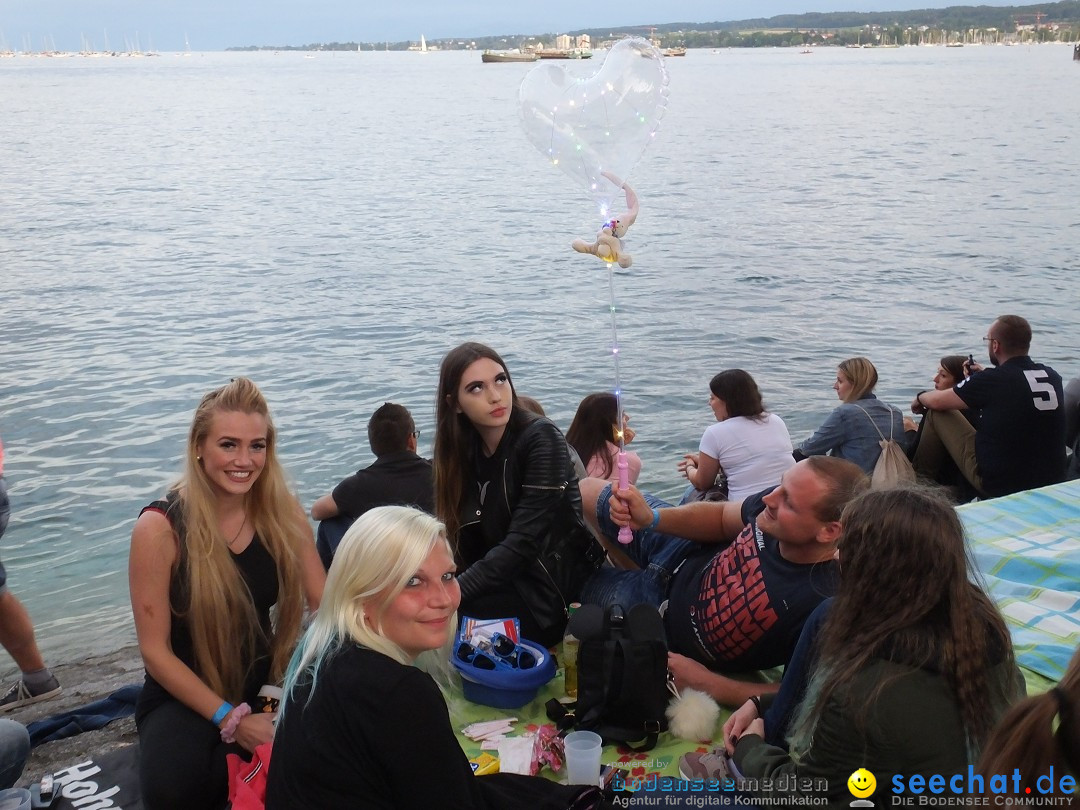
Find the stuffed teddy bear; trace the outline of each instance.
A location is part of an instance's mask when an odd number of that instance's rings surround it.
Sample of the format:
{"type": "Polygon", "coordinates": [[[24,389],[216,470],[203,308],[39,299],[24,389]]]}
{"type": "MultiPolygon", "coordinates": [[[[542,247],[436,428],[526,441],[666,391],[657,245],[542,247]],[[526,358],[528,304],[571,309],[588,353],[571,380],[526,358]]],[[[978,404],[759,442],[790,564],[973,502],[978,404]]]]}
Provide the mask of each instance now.
{"type": "Polygon", "coordinates": [[[616,218],[604,223],[594,242],[590,244],[581,239],[575,239],[571,244],[575,251],[594,255],[606,262],[613,264],[617,263],[621,268],[629,268],[632,264],[632,257],[624,252],[621,239],[636,220],[639,210],[638,201],[635,193],[631,187],[609,172],[601,173],[614,184],[625,192],[628,210],[616,218]]]}

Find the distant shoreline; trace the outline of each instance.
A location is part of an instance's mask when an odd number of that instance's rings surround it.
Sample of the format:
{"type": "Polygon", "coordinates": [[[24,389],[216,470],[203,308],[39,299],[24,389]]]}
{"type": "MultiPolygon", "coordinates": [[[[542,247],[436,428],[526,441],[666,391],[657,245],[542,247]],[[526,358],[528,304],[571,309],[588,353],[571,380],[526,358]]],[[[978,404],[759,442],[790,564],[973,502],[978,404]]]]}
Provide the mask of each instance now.
{"type": "MultiPolygon", "coordinates": [[[[1048,5],[1000,6],[951,6],[941,9],[874,12],[813,12],[729,21],[663,23],[653,26],[616,26],[604,29],[590,28],[562,32],[573,38],[588,36],[595,47],[626,36],[656,37],[661,48],[781,47],[778,39],[788,38],[790,47],[831,44],[838,45],[859,44],[859,32],[898,44],[918,44],[920,34],[940,35],[942,42],[964,42],[964,37],[1013,36],[1018,40],[1080,42],[1080,0],[1066,0],[1048,5]],[[804,35],[799,42],[789,42],[793,33],[804,35]]],[[[555,40],[556,32],[457,37],[426,37],[428,50],[460,50],[511,49],[555,40]]],[[[257,45],[225,47],[226,51],[261,50],[334,50],[357,51],[418,49],[419,40],[411,41],[330,42],[301,45],[257,45]]]]}

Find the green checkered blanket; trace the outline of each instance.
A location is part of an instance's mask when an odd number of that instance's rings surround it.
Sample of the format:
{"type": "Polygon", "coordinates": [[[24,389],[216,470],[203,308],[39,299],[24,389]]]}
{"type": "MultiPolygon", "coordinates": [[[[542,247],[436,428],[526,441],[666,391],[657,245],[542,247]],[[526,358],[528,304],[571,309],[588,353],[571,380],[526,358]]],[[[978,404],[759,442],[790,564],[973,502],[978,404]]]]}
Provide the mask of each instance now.
{"type": "Polygon", "coordinates": [[[1080,643],[1080,480],[1065,483],[959,507],[958,512],[968,533],[972,551],[991,593],[1009,624],[1019,665],[1054,682],[1061,678],[1071,657],[1080,643]]]}

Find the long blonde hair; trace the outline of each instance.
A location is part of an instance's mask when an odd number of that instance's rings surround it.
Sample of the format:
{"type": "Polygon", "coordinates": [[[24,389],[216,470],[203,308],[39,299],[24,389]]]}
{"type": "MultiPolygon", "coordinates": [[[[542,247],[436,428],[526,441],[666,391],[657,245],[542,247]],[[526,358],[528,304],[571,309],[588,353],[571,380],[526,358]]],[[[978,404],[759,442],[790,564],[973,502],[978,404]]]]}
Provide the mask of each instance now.
{"type": "Polygon", "coordinates": [[[216,492],[199,459],[199,447],[209,435],[215,414],[227,412],[262,415],[267,425],[265,466],[245,497],[245,510],[257,536],[274,561],[277,574],[278,594],[271,635],[266,641],[271,655],[270,681],[280,682],[300,631],[304,603],[299,544],[308,540],[309,531],[297,508],[276,455],[276,433],[266,400],[252,380],[240,377],[204,396],[196,409],[188,437],[184,475],[172,488],[179,496],[185,533],[178,562],[187,583],[186,603],[174,607],[190,628],[197,672],[210,688],[232,702],[242,700],[244,684],[255,658],[257,639],[263,634],[250,593],[233,560],[219,527],[216,492]]]}
{"type": "Polygon", "coordinates": [[[846,376],[852,383],[852,388],[844,402],[853,402],[872,392],[878,381],[878,374],[872,362],[867,357],[855,357],[841,361],[838,365],[838,370],[846,376]]]}
{"type": "MultiPolygon", "coordinates": [[[[314,692],[320,670],[327,659],[346,644],[356,643],[385,655],[403,664],[411,663],[410,656],[396,643],[382,634],[382,614],[424,563],[431,551],[440,543],[453,556],[442,523],[422,510],[404,506],[375,507],[361,515],[345,533],[328,574],[319,612],[307,630],[290,663],[284,686],[286,698],[305,673],[312,680],[309,698],[314,692]],[[365,622],[365,609],[374,607],[377,602],[380,610],[370,616],[372,623],[365,622]]],[[[455,616],[449,626],[457,627],[455,616]]]]}

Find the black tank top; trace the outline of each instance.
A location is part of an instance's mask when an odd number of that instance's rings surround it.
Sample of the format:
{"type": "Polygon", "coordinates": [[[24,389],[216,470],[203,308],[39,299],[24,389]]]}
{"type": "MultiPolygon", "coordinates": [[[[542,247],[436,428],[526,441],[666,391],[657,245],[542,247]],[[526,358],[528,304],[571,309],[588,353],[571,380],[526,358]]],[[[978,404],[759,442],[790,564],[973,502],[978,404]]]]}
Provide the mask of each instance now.
{"type": "MultiPolygon", "coordinates": [[[[276,564],[256,533],[250,545],[238,554],[231,554],[251,597],[262,632],[256,635],[255,658],[249,662],[242,701],[252,704],[262,686],[268,682],[270,666],[269,643],[272,631],[270,612],[278,597],[278,586],[276,564]]],[[[169,521],[178,538],[179,554],[170,584],[171,629],[170,638],[173,653],[198,675],[190,629],[184,614],[188,603],[184,559],[186,555],[186,532],[183,522],[182,505],[175,491],[170,492],[166,500],[158,500],[148,505],[140,513],[150,510],[161,512],[169,521]]],[[[164,703],[175,698],[147,672],[136,708],[136,722],[164,703]]]]}

